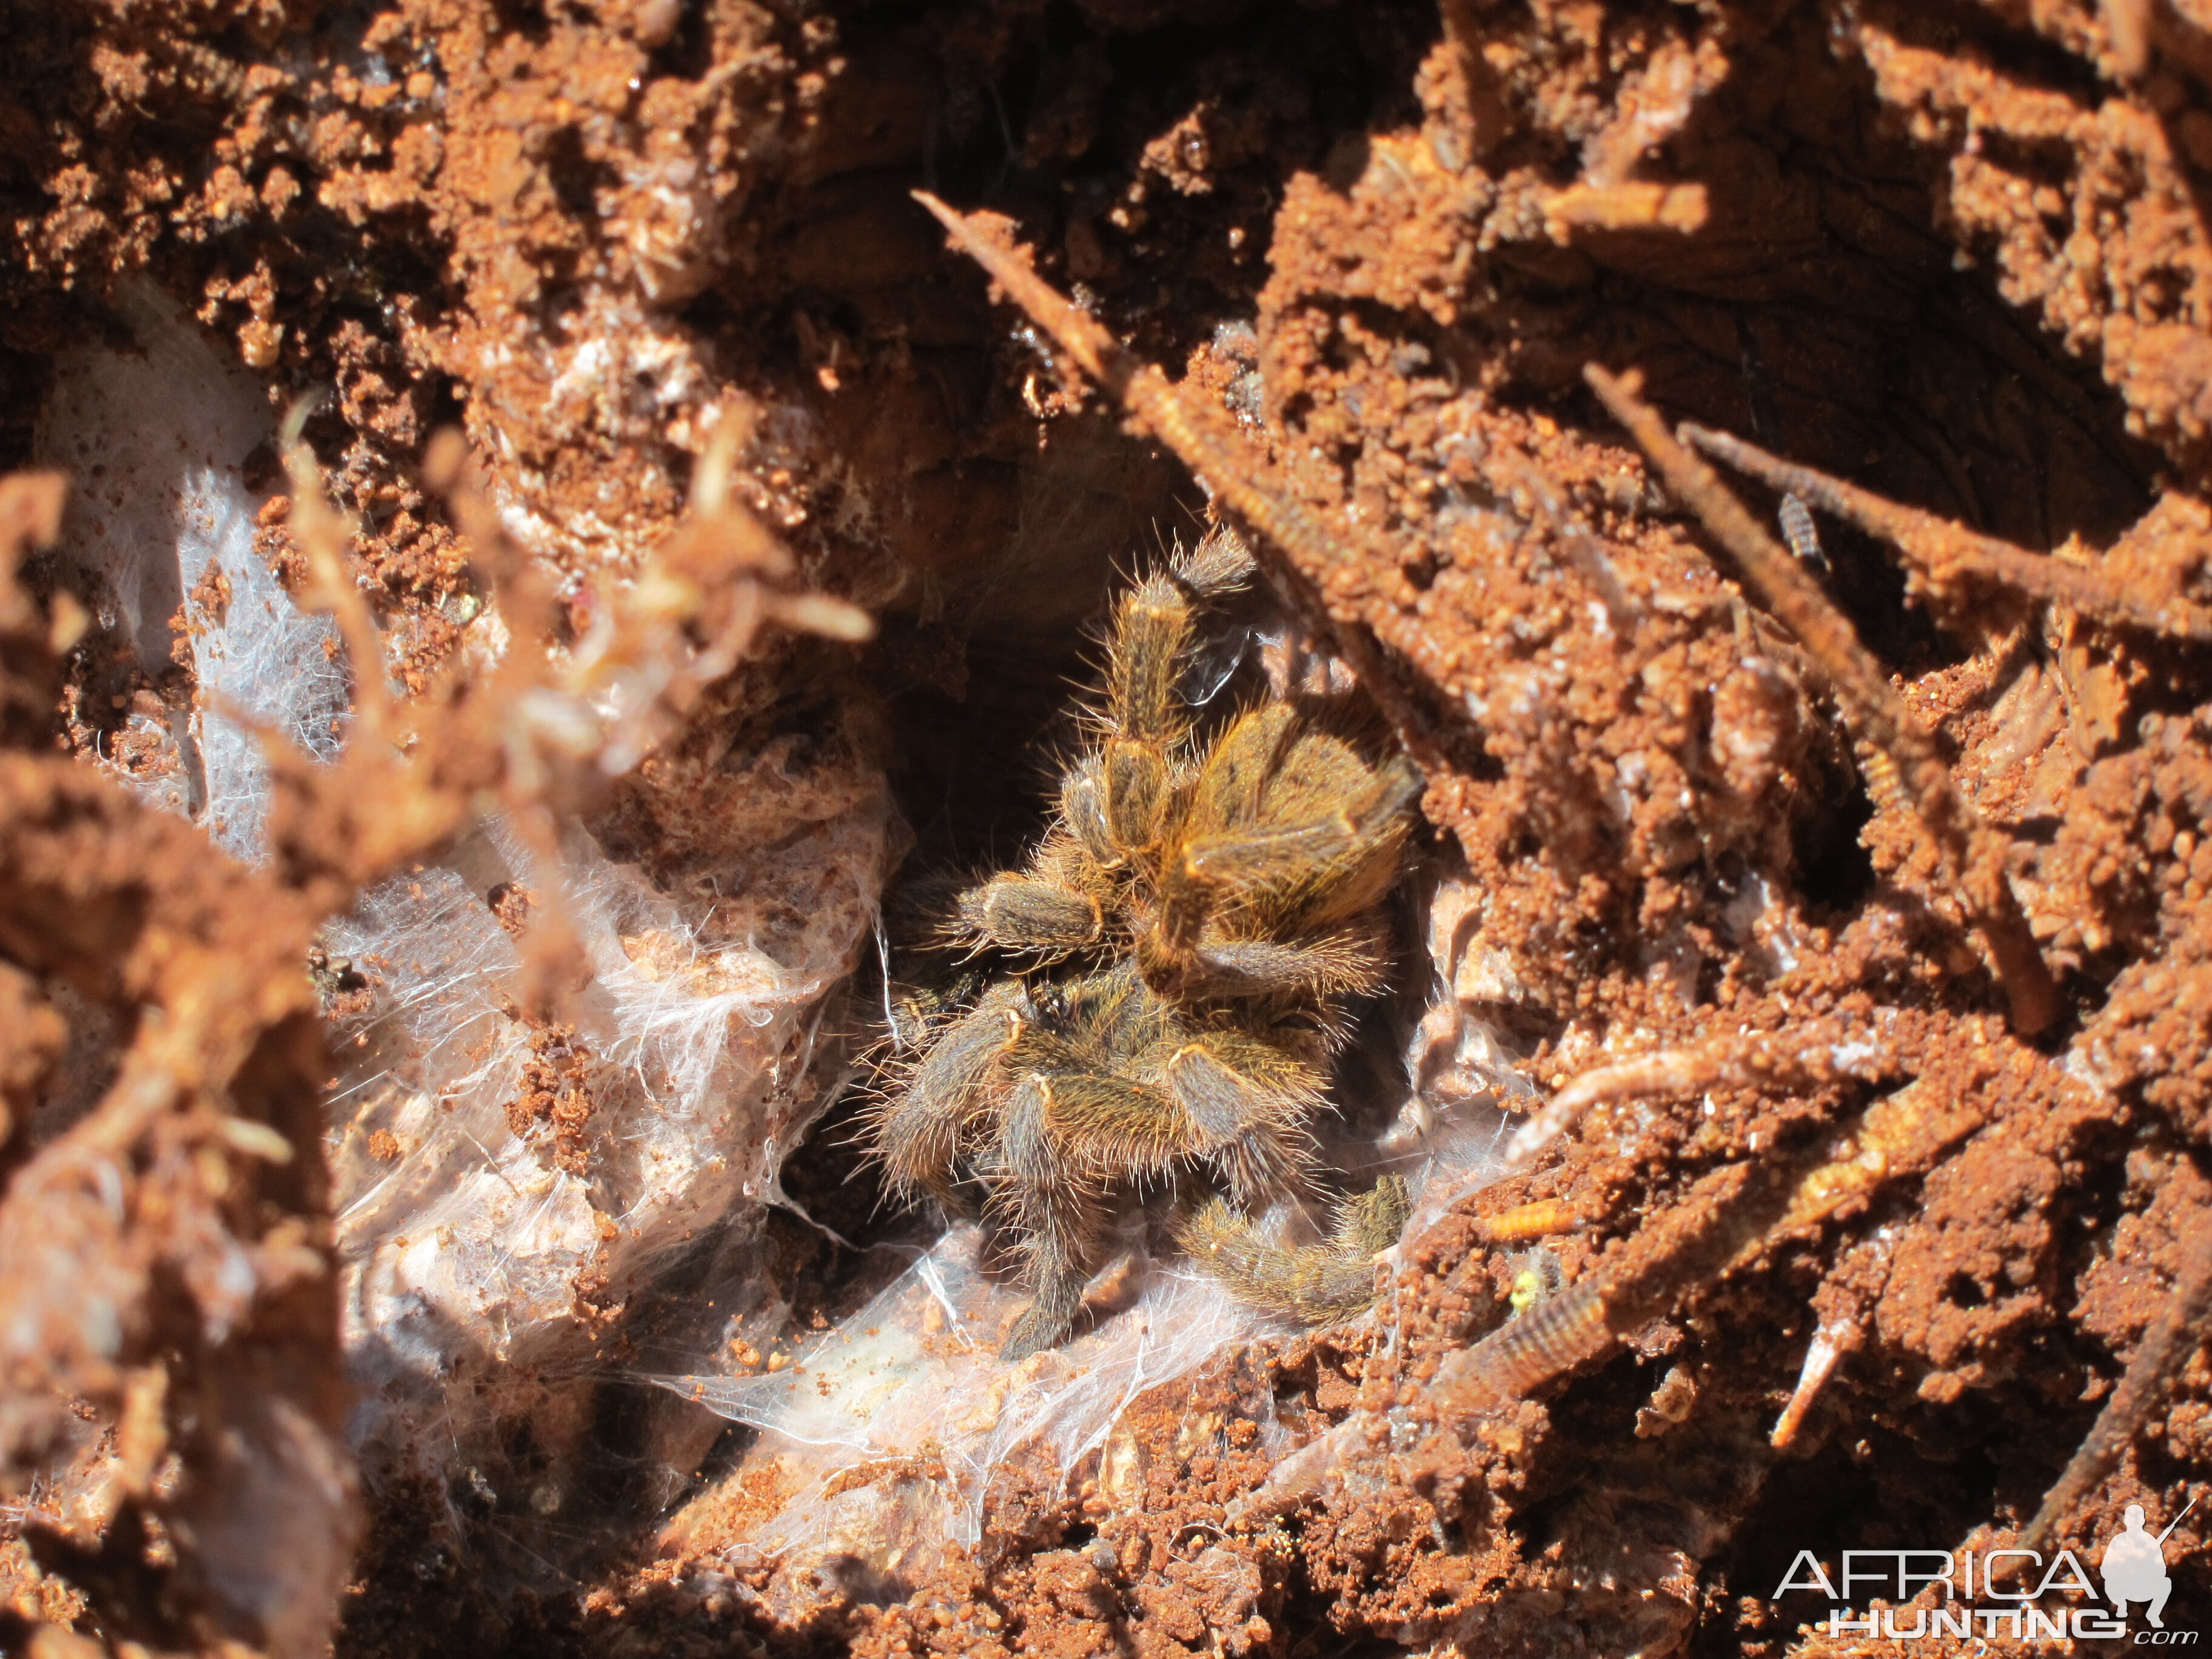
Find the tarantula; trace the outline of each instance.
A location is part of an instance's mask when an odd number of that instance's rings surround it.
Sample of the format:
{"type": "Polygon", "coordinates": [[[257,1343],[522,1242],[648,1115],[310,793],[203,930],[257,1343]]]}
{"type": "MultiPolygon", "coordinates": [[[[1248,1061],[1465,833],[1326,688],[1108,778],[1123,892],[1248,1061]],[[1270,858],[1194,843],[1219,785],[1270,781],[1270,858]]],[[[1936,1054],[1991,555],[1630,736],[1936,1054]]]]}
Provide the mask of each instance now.
{"type": "Polygon", "coordinates": [[[1382,988],[1389,954],[1379,906],[1397,877],[1422,779],[1403,757],[1370,761],[1351,723],[1314,701],[1273,695],[1204,724],[1180,688],[1194,668],[1200,611],[1248,579],[1250,556],[1232,534],[1216,532],[1122,594],[1110,620],[1103,706],[1091,711],[1089,740],[1061,779],[1056,820],[1022,870],[1000,872],[958,895],[947,942],[1003,964],[964,1012],[939,1024],[871,1117],[874,1146],[896,1190],[955,1203],[959,1186],[981,1187],[988,1212],[1017,1243],[1032,1304],[1012,1330],[1002,1355],[1014,1360],[1060,1341],[1074,1317],[1114,1191],[1181,1176],[1203,1176],[1235,1206],[1201,1208],[1179,1228],[1187,1245],[1245,1295],[1316,1320],[1345,1316],[1372,1294],[1366,1259],[1396,1239],[1406,1197],[1395,1180],[1346,1206],[1331,1244],[1294,1253],[1256,1245],[1246,1219],[1272,1195],[1313,1193],[1318,1152],[1310,1127],[1349,1030],[1347,1000],[1382,988]]]}

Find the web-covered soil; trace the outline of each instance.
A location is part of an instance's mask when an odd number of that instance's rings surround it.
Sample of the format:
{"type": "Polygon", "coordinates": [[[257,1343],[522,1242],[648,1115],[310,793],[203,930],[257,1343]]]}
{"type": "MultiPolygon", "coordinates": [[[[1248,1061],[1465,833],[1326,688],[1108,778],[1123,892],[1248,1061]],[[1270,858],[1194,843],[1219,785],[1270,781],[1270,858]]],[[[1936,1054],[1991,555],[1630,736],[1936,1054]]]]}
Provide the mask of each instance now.
{"type": "MultiPolygon", "coordinates": [[[[1824,519],[1825,585],[2006,847],[2009,883],[2059,994],[2055,1022],[2022,1030],[1956,880],[1822,674],[1584,386],[1584,364],[1636,369],[1656,406],[2179,609],[2212,604],[2212,35],[2190,3],[1450,0],[1437,7],[1174,0],[827,6],[406,0],[390,9],[184,0],[2,9],[0,462],[71,472],[0,496],[0,1249],[1,1640],[45,1654],[255,1648],[347,1653],[1819,1653],[1818,1604],[1771,1594],[1799,1549],[1998,1547],[2027,1526],[2177,1296],[2201,1314],[2212,1212],[2212,672],[2203,641],[2045,604],[1824,519]],[[1206,491],[1062,363],[909,198],[919,188],[993,222],[1047,281],[1233,423],[1253,474],[1329,527],[1326,572],[1256,545],[1292,612],[1342,651],[1428,781],[1407,1091],[1522,1111],[1605,1067],[1667,1053],[1736,1058],[1604,1097],[1543,1156],[1406,1238],[1368,1321],[1234,1346],[1130,1406],[1073,1467],[1019,1449],[993,1473],[973,1547],[845,1556],[801,1589],[740,1547],[782,1501],[750,1437],[639,1376],[766,1368],[869,1302],[932,1229],[882,1208],[842,1102],[776,1167],[881,1023],[872,914],[1020,851],[1114,571],[1206,515],[1206,491]],[[323,524],[271,444],[237,459],[266,562],[390,673],[396,703],[325,766],[273,763],[267,834],[235,862],[176,816],[181,721],[214,708],[191,641],[233,602],[218,566],[127,596],[82,552],[108,532],[105,451],[52,438],[81,352],[143,345],[149,292],[185,310],[277,416],[318,391],[303,435],[348,524],[323,524]],[[344,1103],[380,1054],[374,918],[441,901],[447,874],[470,901],[485,1047],[522,1080],[453,1121],[576,1203],[520,1347],[489,1340],[520,1292],[365,1373],[347,1273],[451,1241],[333,1200],[461,1131],[344,1103]],[[690,1187],[620,1164],[646,1106],[591,1045],[627,1017],[614,970],[763,1016],[714,1060],[766,1113],[721,1184],[690,1187]],[[1443,1414],[1424,1386],[1522,1301],[1641,1276],[1666,1293],[1618,1344],[1508,1405],[1443,1414]],[[1731,1181],[1820,1163],[1875,1103],[1903,1097],[1929,1126],[1819,1218],[1717,1255],[1680,1247],[1731,1181]],[[1286,1503],[1255,1502],[1289,1451],[1354,1422],[1366,1449],[1286,1503]],[[726,964],[759,941],[819,971],[763,1000],[726,964]]],[[[2141,1502],[2160,1527],[2212,1492],[2212,1375],[2187,1328],[2112,1462],[2055,1521],[2084,1558],[2141,1502]]],[[[2168,1542],[2176,1626],[2208,1613],[2203,1503],[2168,1542]]],[[[939,1478],[921,1445],[862,1474],[895,1502],[939,1478]]]]}

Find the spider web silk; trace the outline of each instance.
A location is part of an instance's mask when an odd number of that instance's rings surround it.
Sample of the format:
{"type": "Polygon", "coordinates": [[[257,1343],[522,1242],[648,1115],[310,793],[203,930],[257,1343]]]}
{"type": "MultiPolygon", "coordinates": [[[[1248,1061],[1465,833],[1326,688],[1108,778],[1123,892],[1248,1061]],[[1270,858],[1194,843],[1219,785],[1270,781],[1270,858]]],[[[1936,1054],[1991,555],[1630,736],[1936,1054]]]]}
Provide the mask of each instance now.
{"type": "MultiPolygon", "coordinates": [[[[485,1511],[544,1513],[565,1489],[588,1492],[592,1391],[618,1374],[593,1359],[599,1336],[579,1307],[620,1310],[690,1238],[725,1227],[742,1239],[778,1199],[781,1166],[836,1081],[815,1062],[826,1001],[870,939],[898,826],[873,763],[805,738],[773,735],[721,768],[744,817],[665,891],[568,823],[550,869],[537,868],[500,823],[369,891],[325,930],[324,948],[342,966],[328,1036],[335,1061],[325,1121],[347,1358],[358,1401],[349,1427],[372,1481],[412,1480],[428,1498],[423,1562],[466,1542],[485,1511]],[[532,1036],[510,1002],[521,957],[485,901],[492,886],[516,880],[544,890],[580,940],[588,973],[572,1000],[592,1104],[588,1174],[559,1169],[544,1127],[520,1136],[507,1124],[532,1036]],[[521,1416],[537,1434],[523,1464],[502,1463],[499,1425],[521,1416]]],[[[301,613],[252,549],[260,493],[246,483],[246,459],[273,434],[268,397],[167,295],[136,282],[115,302],[134,340],[62,353],[34,434],[37,454],[73,475],[64,554],[85,574],[94,613],[152,679],[171,671],[179,614],[196,695],[188,710],[125,714],[105,766],[161,809],[190,817],[225,852],[250,861],[265,857],[270,786],[255,726],[325,760],[343,740],[351,693],[330,622],[301,613]]],[[[301,1540],[340,1534],[312,1516],[325,1474],[270,1456],[227,1565],[240,1595],[322,1629],[343,1562],[317,1565],[301,1540]]],[[[603,774],[621,774],[649,744],[653,697],[688,663],[641,659],[597,708],[603,774]]],[[[581,1542],[613,1518],[582,1504],[564,1525],[581,1542]]]]}
{"type": "MultiPolygon", "coordinates": [[[[907,1580],[943,1560],[948,1547],[974,1547],[985,1534],[992,1477],[1017,1459],[1055,1469],[1062,1487],[1097,1452],[1100,1495],[1117,1509],[1142,1497],[1136,1444],[1122,1426],[1139,1396],[1185,1381],[1217,1358],[1265,1338],[1293,1336],[1297,1328],[1239,1302],[1217,1280],[1176,1255],[1149,1259],[1139,1243],[1127,1265],[1139,1284],[1133,1300],[1073,1340],[1012,1366],[995,1353],[1026,1296],[983,1269],[981,1230],[967,1223],[950,1228],[892,1284],[773,1373],[649,1375],[645,1379],[762,1432],[721,1491],[777,1489],[791,1494],[775,1510],[738,1532],[708,1536],[726,1509],[712,1495],[672,1521],[664,1544],[699,1545],[738,1588],[768,1572],[761,1600],[787,1619],[848,1589],[856,1569],[875,1579],[907,1580]]],[[[1365,1147],[1340,1149],[1363,1181],[1389,1170],[1406,1176],[1416,1199],[1408,1237],[1504,1170],[1499,1151],[1504,1117],[1486,1100],[1412,1110],[1365,1147]]],[[[1243,1389],[1266,1451],[1286,1456],[1304,1436],[1276,1415],[1271,1387],[1243,1389]]],[[[1388,1300],[1361,1320],[1381,1328],[1384,1355],[1395,1349],[1396,1314],[1388,1300]]],[[[1294,1240],[1299,1218],[1278,1211],[1262,1223],[1294,1240]]]]}
{"type": "Polygon", "coordinates": [[[196,695],[189,712],[172,716],[131,712],[124,731],[148,762],[117,771],[158,806],[194,818],[224,850],[251,862],[264,854],[269,781],[254,724],[323,760],[338,749],[349,695],[343,661],[331,652],[331,623],[301,613],[252,547],[256,515],[268,495],[247,488],[241,470],[246,457],[274,433],[269,403],[259,385],[222,358],[169,298],[141,279],[120,286],[114,303],[137,349],[88,345],[61,354],[33,440],[40,459],[70,469],[73,499],[65,529],[65,552],[94,583],[95,611],[131,644],[141,668],[157,679],[172,665],[173,620],[183,611],[196,695]],[[228,585],[229,600],[216,610],[187,599],[214,573],[228,585]]]}

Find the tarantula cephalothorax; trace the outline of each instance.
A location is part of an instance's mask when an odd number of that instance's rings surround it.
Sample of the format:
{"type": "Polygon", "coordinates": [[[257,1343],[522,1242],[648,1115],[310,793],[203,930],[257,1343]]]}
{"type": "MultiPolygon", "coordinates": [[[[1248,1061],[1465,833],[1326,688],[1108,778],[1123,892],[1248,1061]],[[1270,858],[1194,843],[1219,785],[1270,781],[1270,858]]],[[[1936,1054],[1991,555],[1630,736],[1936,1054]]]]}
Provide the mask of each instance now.
{"type": "Polygon", "coordinates": [[[1381,988],[1389,957],[1379,905],[1397,876],[1421,779],[1404,758],[1370,762],[1343,719],[1296,697],[1270,696],[1203,726],[1180,688],[1194,667],[1198,611],[1249,574],[1249,556],[1232,536],[1218,532],[1121,595],[1111,619],[1103,706],[1091,713],[1091,738],[1062,778],[1057,819],[1023,870],[1000,873],[959,895],[953,941],[1004,964],[964,1012],[940,1024],[874,1111],[873,1141],[896,1186],[953,1201],[961,1184],[981,1188],[988,1212],[1018,1243],[1033,1304],[1008,1337],[1004,1356],[1016,1359],[1059,1341],[1075,1314],[1113,1190],[1200,1174],[1224,1188],[1236,1210],[1207,1204],[1179,1229],[1186,1244],[1247,1296],[1315,1320],[1351,1312],[1370,1294],[1366,1257],[1395,1240],[1406,1199],[1395,1179],[1347,1207],[1331,1244],[1294,1252],[1261,1247],[1244,1233],[1245,1218],[1273,1194],[1312,1192],[1316,1151],[1310,1127],[1348,1030],[1346,1000],[1381,988]]]}

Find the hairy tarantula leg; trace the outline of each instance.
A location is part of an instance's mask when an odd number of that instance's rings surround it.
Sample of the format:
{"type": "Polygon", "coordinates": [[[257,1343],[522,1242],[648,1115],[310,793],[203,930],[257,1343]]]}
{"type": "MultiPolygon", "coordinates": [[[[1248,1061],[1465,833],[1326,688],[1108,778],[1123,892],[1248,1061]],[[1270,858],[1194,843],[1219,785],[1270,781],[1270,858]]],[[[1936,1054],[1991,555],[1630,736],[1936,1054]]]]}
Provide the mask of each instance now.
{"type": "Polygon", "coordinates": [[[1210,994],[1246,997],[1285,994],[1316,996],[1364,995],[1380,989],[1386,977],[1389,953],[1381,927],[1371,923],[1338,929],[1308,942],[1296,944],[1273,940],[1204,939],[1197,949],[1197,970],[1189,976],[1197,988],[1210,994]]]}
{"type": "Polygon", "coordinates": [[[1398,1243],[1411,1213],[1411,1192],[1402,1177],[1386,1174],[1368,1193],[1352,1197],[1340,1207],[1331,1245],[1338,1252],[1355,1254],[1368,1261],[1398,1243]]]}
{"type": "MultiPolygon", "coordinates": [[[[1261,811],[1267,784],[1294,731],[1297,714],[1288,704],[1273,703],[1240,716],[1224,732],[1208,755],[1191,792],[1185,823],[1231,825],[1250,821],[1261,811]]],[[[1153,922],[1138,939],[1138,959],[1148,982],[1164,989],[1180,983],[1191,973],[1199,941],[1214,901],[1206,878],[1194,860],[1206,842],[1188,841],[1163,853],[1158,880],[1160,905],[1153,922]]]]}
{"type": "Polygon", "coordinates": [[[1191,599],[1170,578],[1157,572],[1121,596],[1109,633],[1104,721],[1109,736],[1087,768],[1085,814],[1096,813],[1107,862],[1116,864],[1157,844],[1160,837],[1162,810],[1170,791],[1170,757],[1187,741],[1191,721],[1177,694],[1179,675],[1194,633],[1191,599]]]}
{"type": "Polygon", "coordinates": [[[1097,1179],[1162,1177],[1180,1160],[1204,1149],[1193,1124],[1176,1103],[1153,1087],[1103,1073],[1071,1073],[1049,1079],[1050,1127],[1089,1175],[1097,1179]]]}
{"type": "Polygon", "coordinates": [[[1961,575],[1994,582],[2107,623],[2172,637],[2212,641],[2212,611],[2177,597],[2163,599],[2112,574],[2040,555],[1886,499],[1820,471],[1782,460],[1741,438],[1685,422],[1677,429],[1680,438],[1776,489],[1786,490],[1898,547],[1929,582],[1942,588],[1961,575]]]}
{"type": "Polygon", "coordinates": [[[1415,806],[1426,786],[1419,771],[1404,757],[1395,757],[1374,772],[1376,793],[1369,806],[1360,814],[1361,838],[1354,850],[1316,873],[1297,894],[1300,930],[1308,932],[1372,910],[1396,882],[1405,844],[1413,828],[1415,806]]]}
{"type": "Polygon", "coordinates": [[[1304,1125],[1324,1102],[1321,1080],[1305,1063],[1268,1043],[1233,1032],[1215,1030],[1178,1045],[1158,1062],[1158,1073],[1194,1129],[1194,1150],[1222,1172],[1238,1203],[1250,1208],[1275,1193],[1311,1189],[1315,1147],[1304,1125]]]}
{"type": "Polygon", "coordinates": [[[1000,1359],[1012,1364],[1055,1344],[1065,1335],[1080,1304],[1091,1244],[1097,1228],[1096,1200],[1079,1170],[1070,1166],[1053,1128],[1053,1079],[1031,1076],[1018,1083],[1005,1108],[998,1161],[1000,1185],[994,1200],[1024,1235],[1024,1279],[1033,1297],[1031,1306],[1016,1322],[1000,1351],[1000,1359]]]}
{"type": "Polygon", "coordinates": [[[959,922],[979,940],[1005,950],[1061,954],[1096,943],[1103,927],[1103,911],[1096,897],[1053,883],[1017,874],[1002,874],[960,895],[957,902],[959,922]]]}
{"type": "Polygon", "coordinates": [[[1328,1243],[1287,1249],[1259,1238],[1249,1219],[1217,1199],[1177,1224],[1173,1233],[1180,1244],[1244,1302],[1290,1316],[1309,1325],[1322,1325],[1354,1316],[1373,1303],[1375,1293],[1374,1257],[1396,1243],[1411,1208],[1404,1181],[1389,1175],[1370,1191],[1345,1202],[1328,1243]]]}
{"type": "Polygon", "coordinates": [[[1099,757],[1097,768],[1097,787],[1108,841],[1120,863],[1129,855],[1150,851],[1161,839],[1163,809],[1171,791],[1166,749],[1158,743],[1118,736],[1108,738],[1099,757]]]}
{"type": "Polygon", "coordinates": [[[1250,582],[1257,568],[1254,556],[1242,538],[1225,525],[1214,525],[1187,554],[1179,548],[1171,568],[1177,580],[1201,598],[1209,599],[1244,587],[1250,582]]]}
{"type": "MultiPolygon", "coordinates": [[[[1494,1412],[1575,1367],[1607,1353],[1616,1342],[1665,1312],[1686,1290],[1749,1265],[1775,1241],[1826,1221],[1892,1178],[1923,1173],[1991,1117],[1994,1103],[1986,1093],[1955,1100],[1917,1080],[1869,1105],[1855,1123],[1819,1148],[1777,1163],[1732,1164],[1710,1172],[1583,1279],[1479,1341],[1444,1359],[1425,1394],[1448,1426],[1494,1412]]],[[[1231,1508],[1232,1518],[1281,1511],[1299,1502],[1340,1466],[1364,1456],[1371,1419],[1359,1413],[1284,1462],[1262,1487],[1231,1508]]]]}
{"type": "Polygon", "coordinates": [[[951,1200],[952,1173],[963,1127],[974,1118],[997,1060],[1011,1042],[1009,1015],[1021,997],[1018,987],[1008,982],[994,988],[972,1009],[945,1029],[897,1095],[875,1109],[872,1138],[894,1189],[904,1195],[926,1189],[944,1200],[951,1200]]]}
{"type": "MultiPolygon", "coordinates": [[[[1311,1109],[1295,1089],[1311,1083],[1303,1069],[1273,1095],[1261,1095],[1250,1078],[1237,1076],[1216,1060],[1185,1048],[1167,1057],[1167,1089],[1102,1072],[1066,1072],[1042,1078],[1052,1141],[1079,1177],[1098,1184],[1115,1178],[1158,1179],[1188,1158],[1205,1158],[1241,1174],[1239,1194],[1255,1194],[1301,1188],[1310,1182],[1310,1154],[1301,1133],[1285,1128],[1311,1109]],[[1188,1103],[1194,1097],[1204,1103],[1194,1112],[1188,1103]]],[[[1260,1066],[1247,1059],[1246,1071],[1257,1072],[1260,1066]]],[[[1279,1071],[1293,1070],[1275,1055],[1279,1071]]]]}
{"type": "Polygon", "coordinates": [[[1203,983],[1207,977],[1200,946],[1209,919],[1218,908],[1233,908],[1241,891],[1267,885],[1269,878],[1294,874],[1350,844],[1337,825],[1309,826],[1251,836],[1218,836],[1185,844],[1182,853],[1161,872],[1159,906],[1152,922],[1136,939],[1136,959],[1148,985],[1168,994],[1203,983]]]}
{"type": "MultiPolygon", "coordinates": [[[[1277,887],[1300,928],[1321,926],[1371,904],[1388,884],[1408,827],[1407,813],[1423,787],[1415,769],[1401,761],[1370,773],[1345,751],[1322,769],[1339,787],[1351,776],[1364,779],[1364,796],[1334,811],[1285,823],[1252,826],[1251,820],[1286,793],[1296,801],[1329,794],[1304,778],[1275,773],[1295,718],[1276,705],[1233,725],[1209,760],[1194,792],[1187,823],[1224,825],[1218,831],[1189,836],[1162,864],[1159,912],[1138,940],[1138,958],[1149,982],[1163,988],[1198,977],[1200,944],[1210,915],[1238,908],[1244,897],[1263,889],[1277,887]],[[1263,794],[1272,781],[1284,785],[1271,795],[1263,794]]],[[[1290,749],[1293,765],[1312,739],[1301,739],[1290,749]]]]}
{"type": "Polygon", "coordinates": [[[1273,702],[1240,715],[1222,734],[1207,756],[1192,793],[1190,816],[1194,822],[1228,825],[1249,822],[1259,817],[1268,786],[1295,732],[1298,716],[1289,703],[1273,702]]]}
{"type": "Polygon", "coordinates": [[[1403,814],[1421,787],[1408,769],[1385,772],[1375,797],[1363,805],[1308,821],[1266,829],[1234,830],[1186,841],[1181,862],[1185,881],[1201,889],[1231,895],[1308,874],[1317,866],[1328,873],[1361,868],[1371,851],[1394,851],[1404,828],[1403,814]]]}
{"type": "Polygon", "coordinates": [[[1111,628],[1106,682],[1108,720],[1117,734],[1158,750],[1179,743],[1188,729],[1189,717],[1176,691],[1179,674],[1194,633],[1193,605],[1183,589],[1167,574],[1155,573],[1124,592],[1116,605],[1111,628]]]}
{"type": "Polygon", "coordinates": [[[2005,841],[1984,823],[1958,787],[1935,742],[1893,690],[1883,671],[1820,589],[1745,509],[1706,463],[1675,440],[1654,410],[1641,398],[1638,376],[1614,377],[1593,362],[1584,368],[1587,380],[1681,499],[1689,504],[1824,671],[1851,722],[1895,768],[1887,782],[1871,769],[1868,781],[1878,797],[1901,794],[1937,848],[1971,917],[1989,946],[2016,1032],[2029,1036],[2047,1028],[2059,1014],[2058,993],[2007,877],[2005,841]]]}
{"type": "Polygon", "coordinates": [[[1316,635],[1328,640],[1382,708],[1409,752],[1432,770],[1447,766],[1433,737],[1434,721],[1407,693],[1376,641],[1443,682],[1446,676],[1439,634],[1422,618],[1374,608],[1362,619],[1371,634],[1332,617],[1322,600],[1332,577],[1353,561],[1344,538],[1284,484],[1224,410],[1170,381],[1157,366],[1143,363],[1097,321],[1061,296],[1034,270],[993,215],[963,216],[926,191],[914,196],[945,227],[954,244],[979,264],[1004,293],[1126,412],[1133,427],[1160,439],[1243,521],[1261,532],[1279,554],[1270,567],[1316,635]]]}
{"type": "Polygon", "coordinates": [[[1080,1308],[1086,1276],[1083,1269],[1063,1258],[1055,1242],[1042,1240],[1029,1259],[1026,1273],[1034,1293],[1031,1304],[1015,1322],[1000,1351],[1001,1362],[1012,1364],[1057,1345],[1066,1335],[1080,1308]]]}
{"type": "Polygon", "coordinates": [[[1188,740],[1192,722],[1181,693],[1181,680],[1192,653],[1197,605],[1206,599],[1242,585],[1253,568],[1249,551],[1232,534],[1210,532],[1193,555],[1179,555],[1172,571],[1149,574],[1122,595],[1115,607],[1109,637],[1103,721],[1108,734],[1101,748],[1069,782],[1070,817],[1079,836],[1100,862],[1111,866],[1156,846],[1161,836],[1174,759],[1188,740]]]}

